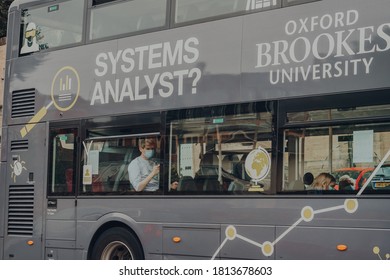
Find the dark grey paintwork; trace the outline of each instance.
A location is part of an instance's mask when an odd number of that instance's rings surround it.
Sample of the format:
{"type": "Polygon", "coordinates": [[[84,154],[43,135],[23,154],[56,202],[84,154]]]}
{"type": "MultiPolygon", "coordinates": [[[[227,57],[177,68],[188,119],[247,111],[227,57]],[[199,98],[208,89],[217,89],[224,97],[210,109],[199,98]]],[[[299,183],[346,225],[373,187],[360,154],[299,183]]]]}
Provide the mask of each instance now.
{"type": "MultiPolygon", "coordinates": [[[[290,43],[303,36],[311,43],[322,34],[347,34],[348,30],[389,24],[388,13],[390,2],[386,0],[367,1],[359,0],[324,0],[314,3],[226,19],[142,35],[48,52],[17,58],[18,34],[10,38],[11,57],[7,60],[6,73],[4,131],[5,143],[22,139],[19,132],[31,117],[11,119],[11,95],[12,91],[35,88],[38,94],[35,104],[35,112],[52,103],[50,95],[52,82],[57,72],[65,66],[73,67],[80,76],[80,94],[73,108],[62,112],[51,104],[47,113],[25,138],[29,140],[29,151],[12,152],[3,144],[1,166],[3,186],[28,184],[27,172],[11,181],[12,156],[18,155],[24,160],[27,171],[35,174],[34,232],[32,239],[6,235],[6,224],[0,223],[0,248],[4,247],[2,259],[85,259],[93,236],[99,227],[111,221],[120,222],[132,228],[142,243],[146,258],[152,259],[193,258],[215,258],[294,259],[379,259],[373,252],[374,245],[388,253],[390,245],[389,234],[390,226],[388,198],[381,196],[360,197],[357,212],[347,213],[343,208],[318,214],[309,222],[303,221],[292,227],[301,217],[302,208],[309,206],[316,210],[343,205],[347,197],[323,196],[220,197],[194,198],[132,196],[109,199],[105,197],[94,199],[79,197],[75,208],[75,198],[58,198],[55,210],[47,207],[46,193],[48,125],[50,121],[76,119],[115,114],[127,114],[240,102],[268,100],[385,88],[389,87],[389,51],[334,57],[333,53],[326,59],[317,61],[311,53],[302,64],[292,63],[258,68],[258,44],[285,40],[290,43]],[[116,52],[146,46],[159,50],[164,43],[172,46],[181,41],[191,40],[189,55],[200,54],[195,61],[167,66],[124,73],[118,69],[116,74],[107,74],[102,77],[95,75],[96,59],[100,53],[116,52]],[[368,74],[360,65],[355,75],[271,84],[270,71],[286,70],[313,65],[334,65],[338,62],[373,58],[368,74]],[[285,27],[289,21],[301,22],[316,16],[344,13],[355,9],[359,14],[357,22],[352,25],[286,36],[285,27]],[[128,98],[116,103],[110,98],[108,104],[91,103],[96,84],[119,81],[122,85],[127,78],[133,83],[140,76],[139,96],[144,99],[132,101],[128,98]],[[145,74],[151,79],[163,73],[165,77],[176,76],[172,79],[173,91],[169,97],[160,97],[158,89],[167,90],[167,86],[156,84],[155,90],[149,91],[145,81],[145,74]],[[272,255],[268,257],[263,254],[260,248],[236,236],[221,246],[226,237],[226,229],[234,225],[237,234],[260,244],[277,241],[272,255]],[[194,78],[187,77],[190,70],[196,68],[202,72],[196,84],[196,94],[192,93],[194,78]],[[170,241],[174,234],[184,238],[183,243],[177,246],[170,241]],[[348,250],[342,253],[336,250],[338,244],[348,245],[348,250]],[[28,247],[25,242],[34,239],[36,245],[28,247]],[[181,92],[178,77],[183,77],[183,88],[181,92]]],[[[385,49],[390,35],[388,27],[384,37],[373,36],[369,39],[370,28],[365,30],[363,44],[367,50],[376,44],[385,49]]],[[[19,18],[15,6],[31,2],[42,3],[47,1],[16,1],[11,10],[11,23],[17,28],[19,18]]],[[[348,40],[355,49],[359,36],[354,32],[348,40]]],[[[8,197],[8,189],[3,187],[0,197],[8,197]]],[[[159,53],[152,57],[152,65],[159,62],[159,53]]],[[[7,217],[7,209],[0,208],[0,215],[7,217]]],[[[327,53],[326,46],[321,44],[319,51],[327,53]]],[[[296,56],[304,57],[299,51],[296,56]]]]}
{"type": "MultiPolygon", "coordinates": [[[[59,110],[51,106],[43,120],[47,121],[51,120],[109,115],[113,111],[123,114],[248,101],[271,100],[283,98],[384,88],[389,87],[388,74],[390,65],[388,61],[390,45],[390,21],[386,12],[388,1],[380,0],[370,4],[368,10],[366,1],[346,1],[324,0],[324,1],[231,18],[158,32],[50,52],[39,53],[17,59],[9,63],[7,71],[10,85],[7,89],[6,95],[15,90],[33,88],[37,89],[36,111],[51,103],[50,95],[52,82],[57,72],[65,66],[73,67],[80,75],[80,94],[74,106],[60,115],[59,110]],[[278,55],[280,65],[259,67],[258,56],[258,45],[268,43],[274,52],[275,44],[284,49],[283,43],[273,43],[284,39],[288,45],[295,44],[294,56],[299,60],[305,57],[301,50],[305,42],[318,46],[315,50],[325,59],[319,60],[310,52],[302,63],[294,63],[289,57],[290,48],[285,53],[290,63],[283,61],[282,56],[278,55]],[[95,70],[101,72],[103,59],[98,60],[99,54],[108,56],[109,51],[115,58],[118,53],[126,52],[126,57],[136,57],[134,69],[129,73],[123,71],[121,67],[129,68],[130,63],[122,61],[121,56],[115,68],[111,67],[107,56],[107,72],[102,76],[95,75],[95,70]],[[166,43],[173,49],[182,42],[189,40],[190,51],[183,50],[183,54],[173,65],[159,66],[163,61],[163,47],[166,43]],[[103,102],[94,96],[97,86],[102,85],[104,97],[106,83],[110,84],[118,95],[118,101],[111,96],[103,102]],[[274,75],[273,81],[278,70],[290,72],[292,68],[294,82],[271,83],[270,72],[274,75]],[[139,97],[132,100],[127,94],[120,98],[121,91],[129,92],[129,87],[124,86],[126,81],[130,81],[134,97],[138,91],[139,97]],[[146,78],[152,83],[154,78],[163,76],[163,85],[158,79],[152,91],[147,85],[146,78]],[[167,97],[161,97],[159,90],[168,91],[171,86],[173,92],[167,97]],[[308,22],[313,21],[317,23],[311,32],[308,22]],[[327,23],[338,20],[338,27],[327,23]],[[199,73],[188,74],[193,69],[199,69],[199,73]],[[326,29],[318,27],[322,19],[326,29]],[[131,49],[140,55],[130,56],[131,49]],[[296,32],[290,36],[291,31],[296,24],[296,32]],[[185,56],[189,57],[189,63],[181,59],[185,56]],[[136,60],[142,55],[143,64],[136,60]],[[386,35],[378,34],[378,28],[386,35]],[[334,49],[328,46],[334,43],[334,49]],[[345,68],[348,64],[348,76],[345,68]],[[196,94],[191,93],[196,87],[196,94]],[[295,82],[296,73],[299,80],[295,82]],[[117,80],[119,88],[115,89],[117,80]],[[340,54],[336,48],[341,48],[340,54]],[[371,51],[375,47],[379,50],[371,51]],[[303,28],[301,22],[305,22],[303,28]]],[[[27,119],[10,119],[9,114],[5,114],[5,123],[10,125],[25,122],[27,119]]],[[[11,102],[6,102],[7,113],[11,102]]]]}

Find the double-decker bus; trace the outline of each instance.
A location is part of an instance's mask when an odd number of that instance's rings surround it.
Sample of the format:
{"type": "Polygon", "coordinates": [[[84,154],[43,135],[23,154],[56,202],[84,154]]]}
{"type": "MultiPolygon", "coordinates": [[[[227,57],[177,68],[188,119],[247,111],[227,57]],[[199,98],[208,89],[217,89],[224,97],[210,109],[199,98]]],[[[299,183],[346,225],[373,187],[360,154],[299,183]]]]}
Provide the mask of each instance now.
{"type": "Polygon", "coordinates": [[[390,137],[390,2],[386,0],[122,0],[16,0],[9,10],[0,174],[0,259],[367,259],[385,259],[390,252],[390,190],[385,173],[377,170],[389,163],[390,137]],[[130,164],[143,150],[141,139],[153,139],[156,144],[155,156],[149,161],[161,166],[156,178],[158,189],[153,191],[138,191],[129,179],[130,164]],[[324,174],[331,178],[334,171],[350,168],[370,168],[370,174],[357,188],[335,188],[342,174],[322,189],[315,182],[324,174]]]}

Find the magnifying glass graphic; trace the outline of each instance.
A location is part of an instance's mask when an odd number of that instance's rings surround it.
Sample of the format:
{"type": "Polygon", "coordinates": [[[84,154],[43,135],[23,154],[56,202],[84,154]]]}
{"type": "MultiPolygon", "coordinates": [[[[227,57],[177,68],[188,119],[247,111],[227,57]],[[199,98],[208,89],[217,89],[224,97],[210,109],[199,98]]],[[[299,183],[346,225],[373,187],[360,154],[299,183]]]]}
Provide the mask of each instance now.
{"type": "Polygon", "coordinates": [[[69,66],[65,66],[58,71],[54,77],[52,82],[51,91],[51,102],[46,106],[40,109],[20,131],[21,137],[24,138],[35,126],[47,113],[49,108],[53,105],[60,111],[64,112],[70,110],[74,106],[77,101],[78,97],[80,93],[80,79],[78,73],[74,68],[69,66]]]}

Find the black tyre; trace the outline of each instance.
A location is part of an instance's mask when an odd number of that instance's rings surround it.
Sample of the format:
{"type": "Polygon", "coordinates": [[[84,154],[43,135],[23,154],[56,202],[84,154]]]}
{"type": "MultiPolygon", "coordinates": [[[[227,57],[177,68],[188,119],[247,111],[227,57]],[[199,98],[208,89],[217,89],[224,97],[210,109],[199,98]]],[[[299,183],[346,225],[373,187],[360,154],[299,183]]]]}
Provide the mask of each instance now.
{"type": "Polygon", "coordinates": [[[96,241],[92,249],[91,255],[91,259],[96,260],[137,260],[144,259],[143,251],[141,246],[139,242],[135,236],[128,230],[120,227],[116,227],[107,230],[100,235],[96,241]]]}

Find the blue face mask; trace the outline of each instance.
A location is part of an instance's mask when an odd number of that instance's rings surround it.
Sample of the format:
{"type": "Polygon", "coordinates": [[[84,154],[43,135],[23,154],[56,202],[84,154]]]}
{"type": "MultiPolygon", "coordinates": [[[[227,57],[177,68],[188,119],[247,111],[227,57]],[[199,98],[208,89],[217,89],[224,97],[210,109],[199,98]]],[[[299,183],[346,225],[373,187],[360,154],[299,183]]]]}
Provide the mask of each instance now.
{"type": "Polygon", "coordinates": [[[154,156],[154,152],[156,151],[152,150],[145,150],[145,157],[148,159],[152,158],[154,156]]]}

